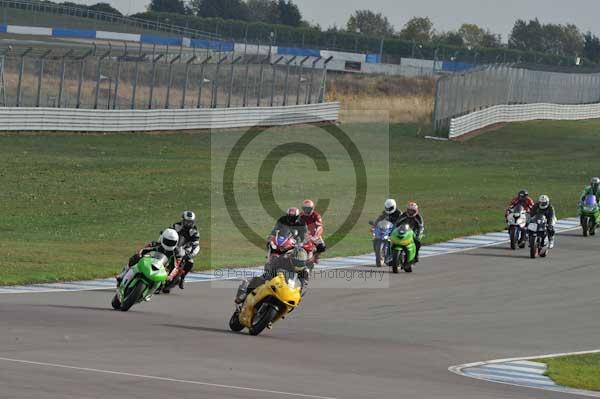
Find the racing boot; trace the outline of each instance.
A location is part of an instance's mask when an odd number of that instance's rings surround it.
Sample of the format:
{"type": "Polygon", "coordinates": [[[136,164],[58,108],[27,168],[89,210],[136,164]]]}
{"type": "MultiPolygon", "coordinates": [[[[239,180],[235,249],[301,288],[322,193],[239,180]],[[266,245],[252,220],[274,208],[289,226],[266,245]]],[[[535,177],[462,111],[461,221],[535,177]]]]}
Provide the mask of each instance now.
{"type": "Polygon", "coordinates": [[[249,281],[244,279],[238,288],[234,302],[237,304],[242,304],[245,300],[247,296],[247,290],[249,285],[249,281]]]}

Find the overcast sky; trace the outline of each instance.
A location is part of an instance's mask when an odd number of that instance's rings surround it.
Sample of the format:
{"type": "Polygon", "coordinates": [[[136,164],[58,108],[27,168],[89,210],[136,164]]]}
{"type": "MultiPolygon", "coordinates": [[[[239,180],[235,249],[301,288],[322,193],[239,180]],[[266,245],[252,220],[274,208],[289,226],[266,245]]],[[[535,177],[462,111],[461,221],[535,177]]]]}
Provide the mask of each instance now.
{"type": "MultiPolygon", "coordinates": [[[[318,23],[325,28],[334,24],[344,26],[349,16],[354,10],[366,8],[383,13],[398,30],[413,16],[427,16],[431,18],[437,31],[455,30],[463,23],[467,22],[490,28],[493,32],[502,34],[503,41],[507,41],[507,36],[517,18],[530,19],[537,17],[543,22],[564,23],[574,23],[583,31],[591,30],[596,33],[600,33],[599,19],[600,15],[600,1],[596,0],[495,0],[329,0],[293,0],[298,5],[305,19],[318,23]]],[[[127,14],[145,10],[148,0],[78,0],[82,3],[92,4],[102,1],[106,1],[127,14]]]]}

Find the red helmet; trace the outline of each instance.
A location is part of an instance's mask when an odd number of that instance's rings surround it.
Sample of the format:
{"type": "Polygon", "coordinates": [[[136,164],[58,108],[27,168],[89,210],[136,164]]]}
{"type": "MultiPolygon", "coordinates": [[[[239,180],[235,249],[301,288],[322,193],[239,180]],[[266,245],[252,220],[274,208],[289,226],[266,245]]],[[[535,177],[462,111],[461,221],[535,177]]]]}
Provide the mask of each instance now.
{"type": "Polygon", "coordinates": [[[307,215],[311,215],[313,213],[315,206],[313,201],[309,199],[305,199],[307,200],[304,200],[302,208],[304,213],[307,215]]]}
{"type": "Polygon", "coordinates": [[[418,204],[414,202],[410,202],[407,207],[407,211],[406,212],[409,217],[413,217],[418,215],[419,213],[419,209],[418,204]]]}

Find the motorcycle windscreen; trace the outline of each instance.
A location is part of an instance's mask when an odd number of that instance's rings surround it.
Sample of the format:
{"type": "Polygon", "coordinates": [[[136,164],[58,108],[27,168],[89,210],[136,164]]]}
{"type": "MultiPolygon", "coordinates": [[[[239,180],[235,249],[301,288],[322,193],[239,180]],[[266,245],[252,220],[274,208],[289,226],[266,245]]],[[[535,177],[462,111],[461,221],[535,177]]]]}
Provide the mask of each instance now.
{"type": "Polygon", "coordinates": [[[375,228],[375,236],[378,238],[384,238],[388,237],[391,233],[394,227],[392,223],[386,220],[379,221],[375,228]]]}
{"type": "Polygon", "coordinates": [[[597,199],[595,195],[588,195],[584,198],[583,205],[584,207],[593,209],[593,208],[597,207],[597,199]]]}

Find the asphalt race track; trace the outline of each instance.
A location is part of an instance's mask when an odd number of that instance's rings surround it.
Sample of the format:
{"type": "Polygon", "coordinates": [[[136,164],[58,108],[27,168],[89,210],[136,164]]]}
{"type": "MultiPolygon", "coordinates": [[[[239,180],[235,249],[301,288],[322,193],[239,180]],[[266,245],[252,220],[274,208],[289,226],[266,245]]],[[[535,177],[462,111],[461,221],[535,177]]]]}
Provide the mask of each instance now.
{"type": "Polygon", "coordinates": [[[391,287],[384,289],[312,289],[298,312],[257,337],[229,332],[227,323],[232,310],[233,289],[218,288],[208,283],[190,284],[185,291],[154,298],[151,303],[137,305],[127,314],[110,309],[111,291],[39,294],[10,294],[0,296],[0,397],[5,398],[315,398],[412,398],[476,399],[489,398],[562,398],[571,396],[468,379],[446,371],[450,365],[501,358],[597,349],[600,326],[600,266],[598,260],[599,239],[583,239],[577,230],[557,236],[557,247],[548,259],[529,260],[526,250],[511,252],[506,245],[423,259],[413,274],[390,275],[391,287]]]}

